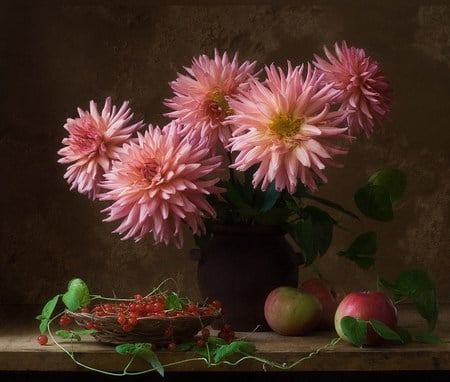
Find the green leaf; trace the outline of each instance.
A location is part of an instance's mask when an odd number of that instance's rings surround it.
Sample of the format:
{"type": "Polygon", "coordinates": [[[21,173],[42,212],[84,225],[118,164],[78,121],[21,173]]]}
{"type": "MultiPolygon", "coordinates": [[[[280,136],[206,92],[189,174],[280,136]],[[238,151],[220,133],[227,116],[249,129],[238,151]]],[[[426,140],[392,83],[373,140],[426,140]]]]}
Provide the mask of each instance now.
{"type": "Polygon", "coordinates": [[[234,354],[239,353],[251,354],[257,349],[252,343],[245,341],[238,341],[234,341],[226,345],[220,347],[215,355],[214,360],[217,363],[234,354]]]}
{"type": "Polygon", "coordinates": [[[64,303],[69,310],[74,311],[80,308],[87,306],[90,302],[90,295],[89,290],[85,282],[79,278],[75,278],[70,281],[68,285],[68,291],[63,295],[62,299],[64,303]]]}
{"type": "Polygon", "coordinates": [[[151,343],[135,343],[133,344],[122,344],[115,347],[116,352],[122,355],[135,355],[141,358],[150,363],[153,368],[162,376],[164,376],[164,369],[156,354],[151,350],[151,343]]]}
{"type": "Polygon", "coordinates": [[[413,335],[414,339],[418,341],[418,342],[430,344],[437,344],[449,342],[447,339],[447,341],[437,336],[432,335],[428,333],[418,333],[413,335]]]}
{"type": "Polygon", "coordinates": [[[81,341],[81,336],[78,334],[77,333],[66,330],[57,330],[55,334],[64,339],[73,339],[79,341],[81,341]]]}
{"type": "Polygon", "coordinates": [[[402,327],[398,326],[397,325],[396,330],[397,334],[400,336],[403,344],[409,343],[413,341],[412,335],[408,330],[402,327]]]}
{"type": "Polygon", "coordinates": [[[219,337],[215,336],[209,336],[207,341],[209,345],[216,346],[222,346],[227,345],[227,342],[223,339],[219,337]]]}
{"type": "Polygon", "coordinates": [[[418,312],[423,318],[427,320],[428,326],[428,330],[432,331],[435,327],[439,313],[437,301],[435,284],[425,271],[414,269],[401,272],[393,284],[388,281],[381,278],[379,279],[379,283],[393,294],[396,301],[408,298],[412,300],[418,312]]]}
{"type": "Polygon", "coordinates": [[[367,321],[356,318],[350,316],[346,316],[341,319],[340,324],[342,330],[344,334],[352,344],[353,343],[355,346],[362,347],[363,344],[366,337],[367,331],[367,321]]]}
{"type": "Polygon", "coordinates": [[[432,279],[427,274],[425,271],[415,269],[403,272],[399,275],[395,282],[396,288],[399,292],[396,297],[400,297],[399,295],[411,298],[415,305],[420,315],[427,320],[429,332],[435,328],[438,316],[438,308],[435,285],[432,279]]]}
{"type": "Polygon", "coordinates": [[[262,212],[266,212],[272,209],[275,205],[278,200],[279,200],[281,193],[275,189],[275,184],[271,183],[267,188],[265,192],[261,193],[263,194],[262,203],[261,207],[258,209],[262,212]]]}
{"type": "Polygon", "coordinates": [[[83,329],[81,330],[60,330],[56,331],[56,334],[60,337],[64,339],[74,339],[78,341],[81,341],[81,336],[84,335],[92,334],[96,332],[98,332],[94,329],[83,329]]]}
{"type": "Polygon", "coordinates": [[[397,341],[403,343],[402,337],[395,331],[383,323],[377,320],[373,319],[372,318],[369,322],[376,333],[383,338],[387,340],[393,341],[397,341]]]}
{"type": "Polygon", "coordinates": [[[179,297],[174,291],[172,294],[166,297],[165,302],[166,309],[180,310],[181,309],[185,306],[186,306],[188,302],[186,298],[179,297]]]}
{"type": "Polygon", "coordinates": [[[117,345],[115,348],[116,352],[122,355],[135,354],[136,348],[135,349],[135,344],[131,344],[127,343],[125,344],[117,345]]]}
{"type": "Polygon", "coordinates": [[[375,184],[369,183],[361,188],[355,193],[354,198],[356,204],[360,211],[366,216],[373,219],[381,221],[389,221],[393,219],[393,210],[390,195],[387,189],[375,184]]]}
{"type": "Polygon", "coordinates": [[[378,186],[382,186],[388,191],[392,205],[393,205],[400,199],[403,194],[406,187],[406,176],[401,170],[390,168],[392,169],[384,169],[376,172],[369,178],[368,182],[378,186]]]}
{"type": "Polygon", "coordinates": [[[155,353],[151,349],[151,344],[145,344],[139,343],[134,345],[136,345],[136,350],[135,354],[146,361],[163,377],[164,377],[164,369],[160,361],[155,353]]]}
{"type": "Polygon", "coordinates": [[[368,269],[374,264],[375,260],[375,256],[377,249],[377,236],[375,232],[370,231],[360,235],[355,239],[347,250],[338,252],[338,255],[346,258],[354,262],[360,267],[364,269],[368,269]]]}
{"type": "Polygon", "coordinates": [[[56,295],[50,300],[45,304],[40,315],[39,315],[35,318],[41,321],[39,326],[40,332],[41,334],[45,334],[47,330],[48,324],[50,320],[59,299],[60,295],[56,295]]]}
{"type": "Polygon", "coordinates": [[[306,216],[303,221],[300,221],[292,226],[289,230],[293,238],[299,245],[305,260],[304,266],[309,266],[314,262],[316,258],[325,254],[329,247],[332,239],[333,229],[335,222],[329,214],[313,206],[308,206],[303,209],[304,216],[306,216]]]}

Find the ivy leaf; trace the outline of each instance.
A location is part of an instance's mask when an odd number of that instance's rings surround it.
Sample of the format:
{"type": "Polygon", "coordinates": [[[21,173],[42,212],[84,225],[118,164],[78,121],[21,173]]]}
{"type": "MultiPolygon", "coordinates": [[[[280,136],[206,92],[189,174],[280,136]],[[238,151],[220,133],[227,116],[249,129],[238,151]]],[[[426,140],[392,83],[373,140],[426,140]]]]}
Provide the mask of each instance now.
{"type": "Polygon", "coordinates": [[[418,312],[423,318],[427,320],[428,326],[428,330],[432,331],[435,327],[439,313],[438,308],[435,285],[432,279],[428,276],[426,272],[416,269],[401,272],[393,284],[380,278],[380,283],[394,294],[395,301],[404,298],[410,298],[413,302],[418,312]]]}
{"type": "Polygon", "coordinates": [[[370,183],[361,188],[355,193],[354,198],[356,204],[360,211],[366,216],[375,220],[384,221],[389,221],[393,219],[393,210],[390,195],[387,189],[382,186],[370,183]]]}
{"type": "Polygon", "coordinates": [[[345,316],[341,319],[340,324],[341,328],[344,334],[349,340],[352,343],[356,346],[361,347],[363,344],[366,337],[367,331],[367,321],[356,318],[349,316],[345,316]]]}
{"type": "Polygon", "coordinates": [[[90,302],[90,295],[89,290],[86,284],[83,280],[79,278],[75,278],[70,281],[68,285],[68,291],[63,295],[62,299],[64,303],[69,310],[74,311],[80,308],[87,306],[90,302]]]}
{"type": "Polygon", "coordinates": [[[160,375],[164,377],[164,369],[156,354],[151,350],[151,343],[135,343],[133,344],[122,344],[115,347],[116,352],[122,355],[134,355],[139,357],[143,359],[149,363],[160,375]]]}
{"type": "Polygon", "coordinates": [[[377,236],[375,232],[370,231],[360,235],[355,239],[347,250],[338,252],[339,256],[345,257],[355,263],[360,267],[364,269],[368,269],[374,264],[375,260],[375,255],[377,248],[377,236]]]}
{"type": "Polygon", "coordinates": [[[40,315],[39,315],[35,318],[41,321],[39,327],[41,335],[42,334],[44,334],[47,330],[48,324],[56,306],[60,295],[56,295],[50,300],[45,304],[40,315]]]}
{"type": "Polygon", "coordinates": [[[368,182],[378,186],[382,186],[388,191],[392,205],[394,205],[400,199],[403,194],[406,187],[406,175],[401,171],[397,169],[384,169],[374,173],[369,179],[368,182]]]}
{"type": "Polygon", "coordinates": [[[245,341],[234,341],[226,345],[220,347],[214,357],[214,362],[218,363],[230,356],[237,353],[243,353],[250,354],[254,352],[257,348],[252,343],[245,341]]]}
{"type": "Polygon", "coordinates": [[[403,340],[401,336],[395,331],[383,323],[377,320],[373,319],[372,318],[369,322],[376,333],[383,338],[387,340],[393,341],[397,341],[403,343],[403,340]]]}

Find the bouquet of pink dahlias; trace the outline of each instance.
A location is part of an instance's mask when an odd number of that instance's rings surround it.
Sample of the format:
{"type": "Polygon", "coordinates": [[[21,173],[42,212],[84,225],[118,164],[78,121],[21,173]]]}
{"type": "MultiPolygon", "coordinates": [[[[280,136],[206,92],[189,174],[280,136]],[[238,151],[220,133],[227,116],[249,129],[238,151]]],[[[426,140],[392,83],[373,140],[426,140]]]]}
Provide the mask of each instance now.
{"type": "MultiPolygon", "coordinates": [[[[334,46],[334,54],[325,48],[325,58],[317,56],[311,63],[295,65],[288,60],[285,68],[272,64],[256,70],[257,62],[239,62],[237,53],[231,60],[226,52],[221,55],[216,49],[212,58],[202,54],[169,84],[175,95],[163,102],[170,110],[164,115],[171,120],[162,127],[132,121],[133,114],[126,101],[118,110],[108,97],[100,114],[94,101],[90,102],[90,111],[78,110],[79,117],[67,120],[65,127],[69,134],[63,141],[59,162],[68,165],[65,177],[72,188],[92,198],[111,203],[104,210],[107,222],[121,221],[115,231],[125,239],[139,240],[151,232],[155,243],[174,243],[179,249],[184,245],[183,230],[186,225],[200,244],[208,235],[211,222],[235,224],[268,224],[281,226],[302,249],[304,264],[310,264],[327,250],[336,221],[327,211],[304,203],[309,200],[357,218],[353,212],[314,194],[327,179],[325,173],[327,167],[341,167],[335,157],[348,153],[352,142],[363,133],[367,138],[379,128],[392,107],[391,89],[378,63],[366,55],[363,49],[348,46],[343,42],[334,46]]],[[[404,187],[404,177],[398,170],[383,170],[374,175],[365,187],[358,190],[355,201],[360,210],[369,217],[381,220],[391,220],[393,203],[404,187]]],[[[373,240],[372,236],[362,235],[356,241],[373,240]]]]}

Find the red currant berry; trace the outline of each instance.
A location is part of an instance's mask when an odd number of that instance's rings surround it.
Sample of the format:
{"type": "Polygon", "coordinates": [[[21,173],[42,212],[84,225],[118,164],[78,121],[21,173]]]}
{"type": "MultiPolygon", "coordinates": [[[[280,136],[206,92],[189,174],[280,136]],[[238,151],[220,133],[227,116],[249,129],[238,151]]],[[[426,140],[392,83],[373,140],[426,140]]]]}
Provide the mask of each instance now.
{"type": "Polygon", "coordinates": [[[222,305],[221,301],[217,300],[213,300],[211,303],[211,307],[212,306],[217,309],[220,309],[222,305]]]}
{"type": "Polygon", "coordinates": [[[117,321],[120,325],[124,325],[125,324],[127,320],[125,314],[123,313],[119,313],[117,316],[117,321]]]}
{"type": "Polygon", "coordinates": [[[87,321],[85,325],[86,329],[94,329],[94,323],[90,321],[87,321]]]}
{"type": "Polygon", "coordinates": [[[176,343],[172,342],[170,343],[169,343],[167,347],[169,351],[174,351],[176,348],[176,343]]]}
{"type": "Polygon", "coordinates": [[[205,345],[205,339],[201,338],[199,338],[198,340],[197,338],[196,345],[200,347],[204,347],[205,345]]]}
{"type": "Polygon", "coordinates": [[[174,328],[170,327],[168,328],[164,331],[164,335],[165,337],[169,337],[169,338],[173,336],[173,329],[174,328]]]}
{"type": "Polygon", "coordinates": [[[42,334],[37,337],[38,344],[42,346],[47,344],[48,342],[48,337],[46,335],[42,334]]]}
{"type": "Polygon", "coordinates": [[[210,330],[207,328],[203,328],[201,331],[201,335],[203,339],[207,339],[210,335],[210,330]]]}

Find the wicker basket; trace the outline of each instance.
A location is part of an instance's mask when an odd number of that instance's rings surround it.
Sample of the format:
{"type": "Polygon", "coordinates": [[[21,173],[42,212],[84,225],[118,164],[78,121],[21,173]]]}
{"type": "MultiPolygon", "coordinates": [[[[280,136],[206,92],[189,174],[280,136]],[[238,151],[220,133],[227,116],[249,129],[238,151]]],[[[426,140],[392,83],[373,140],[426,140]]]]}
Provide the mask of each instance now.
{"type": "Polygon", "coordinates": [[[99,328],[91,335],[101,343],[120,344],[127,343],[148,342],[153,344],[162,345],[172,342],[179,343],[191,340],[202,328],[208,326],[214,321],[221,318],[221,314],[198,316],[158,317],[142,317],[138,318],[137,323],[131,332],[125,332],[117,321],[115,314],[100,317],[89,313],[83,313],[66,310],[66,314],[74,319],[78,325],[85,327],[88,322],[98,324],[99,328]],[[165,336],[165,331],[170,328],[173,335],[169,337],[165,336]]]}

